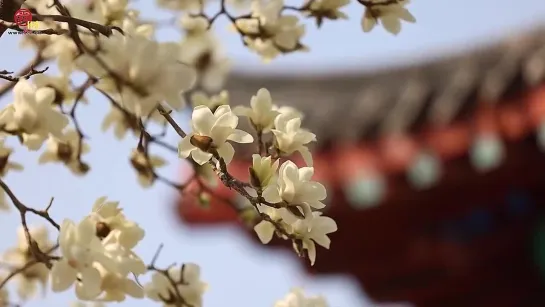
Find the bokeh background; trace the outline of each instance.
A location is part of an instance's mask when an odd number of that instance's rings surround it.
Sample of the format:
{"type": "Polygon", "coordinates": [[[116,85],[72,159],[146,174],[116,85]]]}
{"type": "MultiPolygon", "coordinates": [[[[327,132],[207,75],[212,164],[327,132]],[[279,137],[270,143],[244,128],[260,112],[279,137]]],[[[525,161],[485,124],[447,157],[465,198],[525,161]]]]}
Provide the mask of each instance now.
{"type": "MultiPolygon", "coordinates": [[[[178,195],[176,191],[159,183],[149,189],[141,189],[127,158],[138,140],[130,137],[121,142],[115,140],[111,133],[100,132],[100,124],[109,107],[108,103],[94,92],[87,95],[92,104],[80,107],[78,116],[89,139],[91,152],[83,158],[93,167],[85,178],[76,178],[60,165],[36,165],[39,153],[22,150],[14,141],[15,151],[13,160],[25,166],[25,172],[8,174],[6,181],[20,199],[28,205],[39,208],[45,207],[51,197],[56,197],[50,213],[59,221],[65,218],[79,220],[89,212],[95,199],[104,195],[111,199],[120,201],[128,217],[138,222],[147,231],[146,239],[136,248],[145,261],[149,262],[160,242],[166,245],[158,263],[165,266],[175,262],[195,262],[202,266],[203,279],[211,284],[205,298],[205,306],[267,307],[286,294],[292,286],[302,286],[310,293],[326,295],[332,307],[374,306],[352,281],[346,277],[311,278],[304,273],[293,253],[274,251],[258,248],[234,228],[191,229],[183,225],[173,213],[173,204],[178,195]]],[[[395,37],[378,28],[369,34],[363,34],[359,24],[364,9],[355,2],[343,10],[351,17],[346,21],[326,22],[318,32],[309,20],[304,41],[312,51],[279,58],[268,65],[262,63],[257,56],[244,49],[238,36],[226,30],[226,21],[219,22],[215,27],[228,55],[233,59],[234,70],[255,74],[307,74],[351,70],[365,71],[407,63],[413,63],[456,53],[541,24],[545,24],[545,4],[539,0],[456,0],[418,0],[408,6],[419,22],[413,25],[404,25],[402,33],[395,37]]],[[[0,40],[0,68],[15,72],[32,57],[31,51],[18,49],[18,36],[5,34],[0,40]]],[[[19,224],[18,215],[12,210],[11,214],[0,213],[0,250],[4,250],[16,242],[15,230],[19,224]]],[[[28,302],[25,306],[65,306],[74,300],[74,294],[70,292],[46,296],[45,300],[28,302]]],[[[142,9],[144,17],[155,20],[168,19],[173,15],[156,8],[152,1],[134,1],[134,7],[142,9]]],[[[154,153],[161,154],[170,164],[159,171],[164,176],[175,179],[181,178],[179,163],[174,155],[156,148],[154,153]]],[[[180,40],[180,34],[175,30],[159,30],[159,40],[180,40]]],[[[150,302],[127,300],[126,306],[149,306],[150,302]]],[[[11,94],[1,98],[0,104],[4,106],[11,101],[11,94]]],[[[187,122],[188,114],[180,114],[176,117],[183,123],[187,122]]],[[[178,138],[171,133],[168,138],[174,145],[178,138]]],[[[56,64],[50,64],[49,73],[56,73],[56,64]]],[[[31,222],[42,222],[32,218],[31,222]]]]}

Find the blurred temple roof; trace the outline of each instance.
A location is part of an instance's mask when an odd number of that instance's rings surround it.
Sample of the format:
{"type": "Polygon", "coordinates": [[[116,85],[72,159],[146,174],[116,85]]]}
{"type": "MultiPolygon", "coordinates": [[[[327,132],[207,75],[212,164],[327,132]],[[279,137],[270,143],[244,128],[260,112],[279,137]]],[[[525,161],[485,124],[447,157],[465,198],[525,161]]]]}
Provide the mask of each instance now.
{"type": "Polygon", "coordinates": [[[231,104],[247,104],[260,87],[268,88],[276,104],[294,106],[305,113],[303,126],[316,133],[322,145],[334,139],[352,141],[359,139],[370,139],[397,132],[413,132],[424,126],[437,126],[448,125],[451,121],[465,117],[480,104],[504,103],[542,82],[545,76],[545,27],[532,31],[524,32],[483,47],[477,47],[471,51],[429,62],[413,63],[402,67],[358,74],[334,71],[328,74],[297,76],[289,75],[251,75],[235,72],[228,80],[226,87],[230,92],[231,104]]]}

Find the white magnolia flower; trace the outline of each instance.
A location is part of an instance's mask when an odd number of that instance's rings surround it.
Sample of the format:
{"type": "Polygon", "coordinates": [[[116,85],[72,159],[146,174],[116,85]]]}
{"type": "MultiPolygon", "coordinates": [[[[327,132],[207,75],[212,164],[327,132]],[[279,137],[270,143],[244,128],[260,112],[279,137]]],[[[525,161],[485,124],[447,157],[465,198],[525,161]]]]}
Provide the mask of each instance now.
{"type": "Polygon", "coordinates": [[[46,149],[39,158],[38,162],[41,164],[56,162],[61,162],[72,171],[75,175],[83,175],[90,169],[78,159],[78,149],[81,141],[81,151],[80,155],[84,155],[90,151],[90,146],[82,141],[77,131],[73,129],[69,129],[63,136],[59,138],[52,136],[49,137],[46,143],[46,149]]]}
{"type": "MultiPolygon", "coordinates": [[[[276,184],[267,186],[263,192],[263,196],[266,201],[270,203],[279,203],[283,202],[290,206],[296,210],[303,210],[302,214],[307,218],[311,217],[311,207],[315,209],[321,209],[326,206],[322,201],[326,199],[327,194],[324,186],[316,181],[311,181],[314,171],[313,167],[306,167],[298,168],[293,162],[288,160],[280,166],[279,173],[276,184]]],[[[292,215],[282,217],[289,225],[297,220],[297,217],[292,215]]]]}
{"type": "Polygon", "coordinates": [[[238,126],[238,117],[233,113],[228,105],[222,105],[217,108],[213,114],[209,108],[202,106],[198,106],[193,111],[191,123],[192,128],[192,132],[182,139],[178,148],[180,157],[185,158],[191,156],[194,161],[200,165],[203,165],[211,159],[213,154],[208,151],[216,150],[220,157],[224,159],[225,163],[229,163],[232,159],[234,155],[234,148],[227,140],[239,143],[249,143],[253,142],[253,137],[246,132],[235,128],[238,126]]]}
{"type": "Polygon", "coordinates": [[[293,229],[293,233],[301,239],[303,244],[303,249],[306,249],[312,266],[315,262],[316,258],[316,250],[315,243],[327,249],[329,249],[331,241],[327,234],[337,231],[337,224],[332,218],[323,216],[321,212],[312,212],[312,218],[303,220],[298,220],[292,225],[293,229]]]}
{"type": "Polygon", "coordinates": [[[279,160],[272,161],[272,156],[263,157],[258,154],[252,154],[252,164],[251,169],[256,178],[258,182],[257,182],[259,187],[266,187],[271,184],[276,182],[276,172],[278,169],[279,164],[279,160]]]}
{"type": "MultiPolygon", "coordinates": [[[[144,37],[148,39],[152,39],[155,33],[155,26],[154,24],[142,22],[139,18],[141,12],[134,10],[126,10],[124,18],[121,23],[121,27],[125,35],[134,36],[140,36],[144,37]]],[[[123,2],[124,0],[120,0],[123,2]]]]}
{"type": "Polygon", "coordinates": [[[284,299],[280,300],[275,303],[274,307],[327,307],[329,306],[327,302],[324,297],[320,296],[313,296],[305,297],[303,290],[299,288],[294,288],[288,293],[284,299]]]}
{"type": "Polygon", "coordinates": [[[94,4],[98,6],[95,10],[99,9],[101,13],[107,20],[119,20],[123,18],[126,12],[129,0],[93,0],[94,4]]]}
{"type": "Polygon", "coordinates": [[[215,111],[216,108],[222,105],[229,105],[229,93],[224,90],[218,94],[209,96],[201,92],[197,92],[192,95],[191,99],[193,107],[204,106],[208,107],[211,111],[215,111]]]}
{"type": "Polygon", "coordinates": [[[415,17],[404,7],[410,2],[407,0],[402,0],[395,3],[383,4],[385,5],[377,4],[366,8],[361,21],[361,26],[364,32],[370,32],[379,21],[387,31],[395,35],[399,33],[401,29],[401,20],[412,23],[416,22],[415,17]]]}
{"type": "Polygon", "coordinates": [[[100,266],[97,266],[101,276],[101,289],[103,292],[101,296],[96,300],[111,302],[120,302],[124,301],[127,295],[128,295],[134,298],[144,298],[144,293],[143,289],[138,284],[138,283],[124,275],[112,272],[109,271],[100,266]]]}
{"type": "Polygon", "coordinates": [[[31,150],[38,150],[50,134],[57,137],[61,137],[63,129],[68,125],[69,121],[66,116],[53,109],[52,105],[55,98],[55,91],[51,88],[37,88],[31,83],[23,78],[15,85],[13,90],[15,98],[14,102],[10,104],[0,112],[0,125],[5,125],[5,130],[20,132],[24,145],[31,150]]]}
{"type": "Polygon", "coordinates": [[[258,131],[262,131],[266,133],[273,127],[275,118],[279,115],[279,112],[273,109],[272,99],[270,93],[267,89],[263,88],[258,91],[256,95],[252,97],[250,102],[251,108],[240,106],[234,107],[236,108],[232,111],[239,116],[244,116],[248,117],[251,123],[258,131]]]}
{"type": "MultiPolygon", "coordinates": [[[[78,53],[77,47],[73,40],[69,37],[64,35],[47,35],[51,37],[47,45],[43,50],[41,54],[44,58],[52,60],[56,59],[58,67],[61,73],[65,75],[69,75],[73,71],[74,67],[74,61],[78,53]]],[[[80,35],[86,46],[87,46],[92,50],[95,46],[93,41],[89,42],[89,41],[85,35],[80,35]]],[[[46,35],[39,35],[40,37],[46,35]]]]}
{"type": "Polygon", "coordinates": [[[181,18],[180,23],[186,34],[180,45],[180,61],[189,65],[195,68],[198,74],[198,79],[201,86],[205,89],[211,91],[216,91],[222,88],[226,77],[231,67],[230,62],[223,51],[219,42],[212,32],[208,30],[208,20],[202,17],[192,17],[186,14],[181,18]]]}
{"type": "Polygon", "coordinates": [[[341,8],[349,4],[351,0],[315,0],[311,1],[308,14],[315,17],[317,21],[319,27],[322,23],[324,18],[333,20],[342,19],[348,19],[347,15],[339,10],[341,8]]]}
{"type": "MultiPolygon", "coordinates": [[[[39,284],[42,288],[42,293],[44,295],[49,276],[49,269],[42,263],[36,263],[24,270],[21,274],[17,274],[14,278],[17,284],[17,293],[22,300],[26,300],[36,295],[39,284]]],[[[33,254],[30,250],[24,229],[21,225],[17,232],[17,245],[7,250],[2,257],[6,262],[15,267],[20,268],[24,267],[26,264],[35,260],[33,254]]],[[[55,244],[48,239],[48,232],[46,227],[42,226],[38,227],[29,227],[29,232],[31,237],[36,243],[41,251],[45,253],[51,250],[55,244]]]]}
{"type": "MultiPolygon", "coordinates": [[[[200,268],[197,264],[189,263],[179,267],[171,267],[168,271],[168,275],[172,281],[174,281],[177,289],[184,302],[188,305],[196,307],[202,307],[202,296],[209,286],[200,280],[200,268]]],[[[152,276],[152,281],[144,286],[147,297],[155,301],[163,301],[166,306],[176,306],[179,301],[177,299],[176,292],[172,283],[166,276],[158,272],[154,272],[152,276]]]]}
{"type": "Polygon", "coordinates": [[[95,202],[92,209],[92,213],[88,216],[96,224],[96,234],[99,239],[104,239],[110,236],[114,236],[120,244],[129,249],[133,248],[142,240],[145,235],[145,231],[136,223],[127,219],[119,206],[119,202],[107,201],[107,197],[100,197],[95,202]]]}
{"type": "Polygon", "coordinates": [[[206,33],[209,29],[209,23],[208,19],[202,16],[194,16],[190,14],[184,14],[179,18],[179,23],[182,29],[186,31],[187,35],[192,36],[201,35],[206,33]]]}
{"type": "MultiPolygon", "coordinates": [[[[54,103],[59,104],[70,104],[74,103],[75,99],[79,94],[72,88],[70,76],[65,74],[58,76],[54,76],[43,74],[38,74],[31,77],[34,83],[38,88],[45,87],[49,87],[54,89],[55,91],[54,103]]],[[[79,102],[87,103],[86,97],[81,97],[79,102]]]]}
{"type": "Polygon", "coordinates": [[[236,20],[235,25],[237,30],[245,34],[243,38],[248,47],[258,53],[266,63],[281,54],[306,49],[299,41],[305,33],[305,26],[299,23],[299,16],[291,15],[281,15],[284,4],[284,0],[274,0],[272,1],[256,1],[252,2],[252,13],[251,18],[241,18],[236,20]]]}
{"type": "Polygon", "coordinates": [[[84,71],[96,77],[100,77],[100,81],[96,84],[97,88],[107,93],[118,103],[132,113],[138,116],[146,116],[154,110],[159,102],[164,101],[175,110],[181,109],[186,103],[180,94],[194,86],[196,78],[195,70],[187,65],[180,63],[178,59],[179,45],[175,43],[160,43],[140,35],[130,36],[125,36],[114,31],[110,38],[101,38],[101,52],[97,54],[103,65],[96,60],[97,55],[82,55],[76,61],[77,65],[84,71]],[[112,74],[107,72],[113,72],[117,78],[111,78],[112,74]]]}
{"type": "Polygon", "coordinates": [[[154,171],[157,168],[165,166],[167,163],[164,159],[158,156],[152,155],[146,156],[145,153],[135,148],[132,153],[130,158],[130,162],[134,169],[137,173],[137,179],[141,187],[146,188],[152,186],[156,179],[154,171]]]}
{"type": "Polygon", "coordinates": [[[72,221],[65,219],[61,225],[59,236],[59,244],[62,255],[62,258],[54,263],[51,271],[52,289],[55,292],[61,292],[67,290],[76,281],[76,295],[78,299],[87,300],[96,298],[101,292],[101,276],[94,264],[96,262],[108,269],[117,272],[116,263],[105,255],[105,250],[99,239],[95,234],[96,230],[95,223],[90,219],[84,219],[77,225],[72,221]]]}
{"type": "Polygon", "coordinates": [[[135,115],[128,113],[123,112],[123,111],[116,107],[112,106],[109,113],[105,117],[102,123],[101,128],[103,132],[107,131],[111,127],[113,127],[114,135],[116,139],[120,140],[124,138],[128,131],[131,131],[135,137],[140,128],[138,119],[135,115]]]}
{"type": "Polygon", "coordinates": [[[301,118],[295,117],[295,113],[285,113],[277,116],[274,123],[274,129],[271,130],[275,137],[275,145],[282,155],[290,155],[296,151],[298,151],[302,156],[307,165],[312,166],[313,162],[311,153],[305,145],[313,141],[316,141],[316,135],[305,129],[300,128],[301,124],[301,118]]]}
{"type": "Polygon", "coordinates": [[[290,118],[301,118],[301,121],[304,117],[304,114],[296,109],[296,108],[288,106],[281,106],[273,105],[273,110],[279,112],[279,113],[289,117],[290,118]]]}

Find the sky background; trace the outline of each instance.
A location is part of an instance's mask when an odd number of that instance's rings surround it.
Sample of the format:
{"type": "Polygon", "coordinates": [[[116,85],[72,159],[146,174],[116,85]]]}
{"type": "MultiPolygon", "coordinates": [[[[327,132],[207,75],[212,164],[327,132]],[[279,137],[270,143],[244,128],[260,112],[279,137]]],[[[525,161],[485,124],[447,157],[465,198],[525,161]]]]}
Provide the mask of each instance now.
{"type": "MultiPolygon", "coordinates": [[[[140,189],[127,157],[137,141],[129,137],[121,142],[115,140],[111,132],[102,133],[99,126],[109,107],[105,100],[93,93],[87,97],[92,105],[79,109],[79,118],[85,132],[90,138],[91,153],[83,157],[93,167],[85,178],[76,178],[60,165],[37,166],[38,152],[29,153],[11,140],[16,149],[12,159],[24,165],[26,172],[9,174],[5,180],[19,198],[28,205],[36,208],[45,207],[52,196],[56,198],[50,214],[59,222],[64,218],[79,220],[89,212],[96,198],[104,195],[121,202],[127,217],[138,222],[148,233],[137,249],[144,261],[149,262],[159,244],[164,243],[165,247],[158,263],[164,267],[174,262],[195,262],[202,266],[202,278],[211,285],[205,297],[205,307],[268,307],[287,293],[292,286],[302,286],[310,293],[326,295],[332,307],[373,306],[347,278],[309,278],[301,270],[293,253],[271,251],[257,246],[240,235],[237,230],[232,228],[192,229],[180,224],[172,214],[177,191],[160,184],[150,189],[140,189]]],[[[394,38],[379,27],[369,34],[362,33],[359,23],[363,9],[356,2],[343,10],[351,17],[348,21],[326,22],[318,32],[309,21],[304,42],[312,52],[281,57],[268,65],[262,64],[258,57],[242,48],[239,37],[225,30],[226,22],[219,22],[215,28],[228,53],[234,60],[234,69],[250,73],[290,74],[321,73],[334,70],[369,70],[391,65],[419,61],[470,48],[545,22],[545,5],[542,0],[457,0],[418,0],[409,6],[419,23],[404,26],[401,34],[394,38]]],[[[0,41],[0,70],[16,71],[29,60],[32,53],[18,49],[16,35],[4,35],[0,41]]],[[[0,251],[15,243],[16,238],[14,230],[20,223],[17,214],[0,214],[0,228],[2,232],[0,251]]],[[[48,295],[44,301],[32,301],[24,306],[66,306],[74,300],[73,291],[60,294],[48,295]]],[[[142,9],[146,18],[153,19],[169,18],[170,14],[156,9],[151,1],[140,0],[135,2],[135,6],[142,9]]],[[[173,179],[179,178],[179,163],[174,155],[155,150],[171,163],[158,172],[173,179]]],[[[159,40],[179,40],[179,34],[173,30],[160,31],[159,40]]],[[[127,300],[125,306],[150,306],[150,301],[127,300]]],[[[12,100],[8,94],[0,100],[2,108],[12,100]]],[[[177,136],[170,134],[168,138],[175,145],[177,136]]],[[[50,64],[50,73],[56,73],[56,64],[50,64]]],[[[42,222],[36,219],[29,219],[33,222],[42,222]]]]}

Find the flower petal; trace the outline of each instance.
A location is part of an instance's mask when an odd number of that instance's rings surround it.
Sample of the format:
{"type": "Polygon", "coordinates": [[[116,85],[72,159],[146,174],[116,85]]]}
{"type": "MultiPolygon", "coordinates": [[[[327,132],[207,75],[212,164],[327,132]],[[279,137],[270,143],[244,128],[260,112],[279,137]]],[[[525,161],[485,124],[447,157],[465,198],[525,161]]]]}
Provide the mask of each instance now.
{"type": "Polygon", "coordinates": [[[226,142],[227,143],[224,143],[218,148],[217,149],[218,154],[223,158],[226,164],[229,164],[232,160],[234,156],[235,152],[235,151],[232,145],[231,144],[226,142]]]}
{"type": "Polygon", "coordinates": [[[269,222],[265,221],[261,221],[261,222],[254,226],[254,230],[262,243],[265,244],[269,243],[272,239],[274,234],[275,229],[273,225],[269,222]]]}
{"type": "Polygon", "coordinates": [[[245,131],[237,129],[234,129],[231,135],[229,135],[227,139],[238,143],[242,143],[244,144],[251,143],[254,141],[253,136],[248,133],[245,131]]]}
{"type": "Polygon", "coordinates": [[[202,135],[210,135],[213,126],[216,121],[216,119],[209,108],[205,106],[198,106],[193,110],[192,119],[192,124],[194,129],[196,129],[195,133],[196,132],[202,135]]]}
{"type": "Polygon", "coordinates": [[[52,291],[55,292],[61,292],[66,290],[71,287],[76,279],[77,271],[67,264],[68,263],[64,258],[54,263],[51,271],[51,275],[52,291]]]}
{"type": "Polygon", "coordinates": [[[186,137],[182,138],[183,139],[179,142],[178,149],[178,153],[179,157],[184,158],[188,158],[192,151],[197,149],[196,147],[192,145],[190,140],[192,135],[187,135],[186,137]]]}

